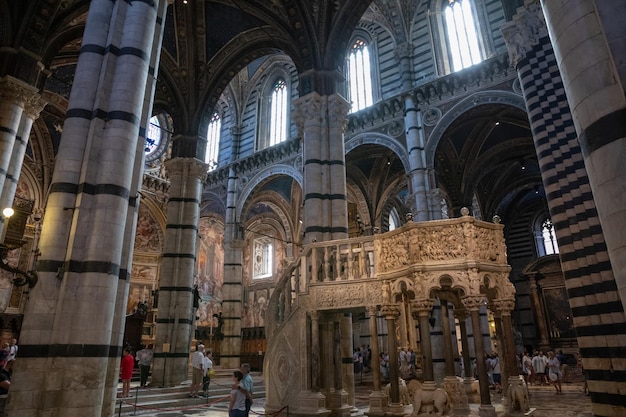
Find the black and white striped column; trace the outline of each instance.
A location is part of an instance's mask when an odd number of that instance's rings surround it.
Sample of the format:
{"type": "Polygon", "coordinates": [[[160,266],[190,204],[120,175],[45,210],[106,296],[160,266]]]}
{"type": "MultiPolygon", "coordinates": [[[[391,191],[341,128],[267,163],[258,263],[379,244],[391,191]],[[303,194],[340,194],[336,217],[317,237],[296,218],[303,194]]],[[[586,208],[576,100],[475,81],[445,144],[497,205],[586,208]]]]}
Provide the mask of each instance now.
{"type": "Polygon", "coordinates": [[[131,1],[124,2],[99,1],[91,3],[51,186],[39,246],[41,253],[38,263],[39,281],[30,293],[20,338],[20,356],[6,409],[9,415],[41,415],[88,416],[113,415],[115,386],[121,349],[121,298],[127,294],[127,257],[121,253],[128,248],[128,215],[131,202],[131,189],[138,173],[135,169],[141,119],[143,115],[155,33],[162,31],[156,10],[167,1],[131,1]]]}
{"type": "Polygon", "coordinates": [[[156,323],[155,358],[152,373],[152,384],[159,386],[171,386],[179,384],[188,379],[188,367],[192,336],[195,329],[194,280],[201,192],[207,171],[207,165],[198,159],[176,157],[165,162],[170,181],[170,195],[167,206],[167,220],[164,251],[161,266],[159,284],[159,309],[156,323]]]}
{"type": "Polygon", "coordinates": [[[304,207],[303,218],[306,243],[344,238],[348,237],[347,199],[346,194],[345,152],[343,135],[349,104],[339,95],[322,96],[314,92],[296,100],[296,118],[303,135],[304,173],[304,207]]]}
{"type": "MultiPolygon", "coordinates": [[[[624,339],[626,319],[617,281],[609,257],[605,236],[596,207],[606,203],[603,198],[598,199],[592,192],[590,177],[593,173],[585,163],[583,151],[575,123],[580,123],[583,118],[575,122],[568,100],[581,92],[569,91],[578,88],[571,84],[564,85],[555,53],[546,32],[534,31],[524,26],[523,22],[541,22],[541,19],[515,19],[518,31],[525,34],[529,44],[517,44],[515,49],[518,53],[517,69],[528,111],[532,132],[550,212],[558,242],[562,267],[581,354],[583,358],[592,400],[593,414],[599,416],[623,416],[626,397],[620,393],[619,385],[626,377],[626,354],[618,341],[624,339]]],[[[588,25],[576,26],[580,36],[585,37],[588,25]]],[[[611,228],[622,229],[623,224],[606,224],[611,228]]],[[[592,2],[579,2],[583,9],[592,2]]],[[[570,10],[568,5],[568,15],[571,10],[582,11],[575,6],[570,10]]],[[[539,8],[528,13],[541,13],[539,8]]]]}
{"type": "MultiPolygon", "coordinates": [[[[28,135],[24,138],[22,134],[28,127],[28,134],[32,125],[32,118],[25,114],[25,107],[32,106],[33,100],[37,100],[39,96],[36,88],[22,81],[10,76],[0,77],[0,190],[8,189],[0,193],[7,194],[5,198],[0,197],[0,213],[4,208],[12,206],[13,195],[9,200],[8,195],[13,185],[17,180],[14,170],[17,162],[14,156],[14,148],[18,153],[22,150],[21,141],[28,141],[28,135]],[[26,126],[28,121],[31,126],[26,126]]],[[[0,215],[0,233],[4,230],[5,222],[4,216],[0,215]]]]}

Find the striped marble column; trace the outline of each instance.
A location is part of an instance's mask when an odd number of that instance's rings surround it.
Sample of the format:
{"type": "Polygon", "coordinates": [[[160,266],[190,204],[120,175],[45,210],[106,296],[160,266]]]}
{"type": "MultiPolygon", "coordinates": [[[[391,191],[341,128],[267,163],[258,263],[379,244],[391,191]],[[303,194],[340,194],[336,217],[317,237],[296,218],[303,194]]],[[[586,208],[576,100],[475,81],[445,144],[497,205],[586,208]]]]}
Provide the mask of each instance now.
{"type": "MultiPolygon", "coordinates": [[[[13,182],[15,164],[13,156],[14,148],[21,149],[20,142],[25,139],[18,139],[18,136],[28,127],[28,132],[30,132],[30,126],[26,126],[24,122],[29,120],[28,115],[24,115],[24,110],[26,106],[30,106],[32,102],[38,98],[37,89],[29,85],[22,81],[10,76],[6,76],[0,79],[0,191],[7,187],[10,189],[13,182]],[[10,166],[13,161],[13,167],[10,166]]],[[[4,198],[0,198],[0,214],[3,209],[12,205],[12,199],[4,198]]],[[[4,228],[5,220],[4,216],[0,216],[0,233],[4,228]]],[[[30,123],[32,126],[32,118],[30,118],[30,123]]],[[[26,136],[26,142],[29,136],[26,136]]]]}
{"type": "MultiPolygon", "coordinates": [[[[626,316],[624,312],[626,301],[626,236],[623,232],[626,225],[626,174],[625,152],[626,146],[626,109],[624,61],[626,54],[623,47],[625,9],[623,4],[617,7],[614,3],[588,0],[573,0],[566,2],[541,2],[554,50],[554,61],[559,68],[580,147],[578,157],[582,156],[588,177],[584,195],[586,200],[592,193],[597,211],[588,221],[589,227],[570,228],[570,234],[559,239],[559,246],[564,238],[579,259],[595,254],[595,263],[579,266],[592,273],[567,272],[567,284],[592,401],[594,414],[600,416],[626,416],[626,392],[623,387],[626,376],[626,316]]],[[[576,172],[583,169],[578,162],[576,172]]]]}
{"type": "MultiPolygon", "coordinates": [[[[224,319],[222,331],[224,338],[222,342],[220,355],[221,365],[227,368],[238,368],[240,364],[241,342],[241,325],[243,294],[243,243],[236,211],[238,198],[239,180],[235,168],[231,166],[229,173],[225,222],[224,249],[224,281],[222,291],[223,295],[222,306],[222,318],[224,319]]],[[[240,128],[233,131],[238,145],[240,137],[240,128]]]]}
{"type": "Polygon", "coordinates": [[[303,134],[304,174],[304,211],[303,218],[306,243],[344,238],[348,238],[345,160],[345,152],[343,136],[349,104],[339,95],[322,96],[314,92],[295,101],[297,123],[303,134]]]}
{"type": "Polygon", "coordinates": [[[610,63],[592,1],[571,1],[563,5],[568,11],[560,9],[561,4],[547,5],[549,28],[558,48],[555,52],[548,36],[541,11],[530,2],[527,7],[518,9],[518,16],[507,29],[510,34],[521,33],[524,37],[504,36],[508,39],[526,39],[527,43],[514,45],[518,73],[529,114],[529,118],[549,207],[559,246],[560,256],[578,341],[591,394],[593,413],[599,416],[616,416],[625,414],[626,395],[621,391],[621,381],[626,379],[626,352],[622,349],[626,322],[620,289],[623,285],[624,268],[618,266],[623,263],[625,238],[621,236],[624,223],[624,174],[623,153],[625,129],[623,120],[624,100],[622,88],[617,94],[613,89],[610,63]],[[615,246],[618,263],[612,265],[607,246],[609,242],[615,246]],[[563,31],[573,27],[578,28],[571,35],[563,36],[563,31]],[[596,207],[604,209],[605,217],[602,222],[596,207]],[[598,181],[606,182],[597,189],[598,181]],[[569,53],[575,45],[577,53],[569,53]],[[608,112],[605,119],[601,112],[608,112]],[[564,84],[563,75],[568,77],[564,84]]]}
{"type": "MultiPolygon", "coordinates": [[[[12,205],[16,190],[31,130],[34,120],[36,120],[46,103],[40,99],[39,94],[34,94],[24,102],[24,109],[21,115],[20,121],[12,151],[8,167],[6,171],[6,178],[0,196],[0,209],[13,206],[12,205]]],[[[4,222],[0,227],[4,228],[4,222]]]]}
{"type": "Polygon", "coordinates": [[[127,293],[127,274],[124,270],[122,250],[129,249],[124,240],[129,238],[127,216],[131,202],[131,188],[137,174],[135,167],[141,118],[143,114],[155,32],[160,23],[157,19],[157,6],[166,2],[162,0],[154,3],[140,1],[91,3],[49,194],[39,247],[41,254],[38,262],[39,282],[30,292],[20,338],[20,360],[16,368],[6,409],[8,415],[110,416],[114,408],[113,387],[118,375],[116,371],[121,354],[119,309],[124,305],[119,299],[127,293]]]}
{"type": "Polygon", "coordinates": [[[190,347],[195,327],[194,290],[194,277],[201,192],[208,168],[206,164],[195,158],[179,158],[166,160],[166,167],[170,180],[170,195],[167,205],[167,220],[164,250],[159,279],[159,309],[155,333],[155,357],[152,374],[152,384],[160,386],[174,386],[188,379],[190,347]]]}

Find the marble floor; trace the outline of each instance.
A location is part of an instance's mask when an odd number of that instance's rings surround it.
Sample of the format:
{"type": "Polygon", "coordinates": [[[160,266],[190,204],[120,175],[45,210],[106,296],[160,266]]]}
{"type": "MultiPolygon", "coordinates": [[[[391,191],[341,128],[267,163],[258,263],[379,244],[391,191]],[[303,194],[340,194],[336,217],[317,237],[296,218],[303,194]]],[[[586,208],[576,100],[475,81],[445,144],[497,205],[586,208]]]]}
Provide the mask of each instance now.
{"type": "MultiPolygon", "coordinates": [[[[563,384],[562,394],[557,394],[553,386],[529,386],[531,413],[526,414],[533,417],[592,417],[590,397],[585,395],[582,381],[573,383],[563,384]]],[[[119,413],[124,416],[139,415],[145,417],[176,417],[185,416],[208,417],[223,417],[227,416],[228,397],[224,395],[205,399],[192,399],[181,400],[179,405],[162,409],[157,409],[149,407],[139,408],[132,412],[119,413]]],[[[357,378],[355,393],[355,404],[359,411],[351,415],[362,415],[368,408],[368,397],[371,390],[371,382],[363,378],[360,382],[357,378]]],[[[250,415],[251,417],[264,416],[264,398],[255,398],[250,415]]],[[[499,416],[506,416],[505,409],[501,402],[502,396],[492,391],[492,402],[499,416]]],[[[230,382],[229,377],[212,382],[213,388],[226,387],[230,382]]],[[[471,415],[478,415],[478,405],[472,405],[471,410],[471,415]]],[[[262,381],[261,377],[257,375],[255,384],[260,385],[262,381]]]]}

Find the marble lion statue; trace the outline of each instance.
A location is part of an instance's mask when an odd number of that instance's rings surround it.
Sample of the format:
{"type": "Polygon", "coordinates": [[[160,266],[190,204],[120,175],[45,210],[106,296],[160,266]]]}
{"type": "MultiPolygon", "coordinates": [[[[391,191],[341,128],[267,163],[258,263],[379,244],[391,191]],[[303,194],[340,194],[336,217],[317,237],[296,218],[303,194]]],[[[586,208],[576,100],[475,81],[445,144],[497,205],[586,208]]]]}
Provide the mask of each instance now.
{"type": "MultiPolygon", "coordinates": [[[[411,397],[409,396],[409,392],[407,388],[406,382],[402,378],[398,378],[399,382],[400,401],[403,405],[407,405],[411,403],[411,397]]],[[[391,384],[390,383],[386,385],[385,389],[385,393],[389,401],[391,399],[390,396],[391,384]]]]}
{"type": "Polygon", "coordinates": [[[509,404],[509,411],[518,411],[525,412],[529,411],[529,404],[527,387],[524,385],[510,385],[508,390],[509,404]]]}
{"type": "Polygon", "coordinates": [[[410,382],[408,389],[413,399],[413,412],[410,417],[415,417],[421,415],[434,413],[439,416],[445,415],[443,414],[447,412],[449,402],[448,394],[442,388],[437,388],[434,390],[424,390],[422,384],[416,380],[410,382]]]}

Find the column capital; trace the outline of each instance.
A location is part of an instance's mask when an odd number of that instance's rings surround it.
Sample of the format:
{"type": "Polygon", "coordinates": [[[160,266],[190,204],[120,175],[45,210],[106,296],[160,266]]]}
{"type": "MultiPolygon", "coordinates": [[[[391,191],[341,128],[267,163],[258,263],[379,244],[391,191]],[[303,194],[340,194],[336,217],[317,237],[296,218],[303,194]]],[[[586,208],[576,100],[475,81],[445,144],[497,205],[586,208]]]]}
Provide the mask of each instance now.
{"type": "Polygon", "coordinates": [[[481,295],[472,295],[462,298],[462,302],[466,309],[470,311],[477,310],[479,310],[481,306],[486,305],[486,300],[485,296],[481,295]]]}
{"type": "Polygon", "coordinates": [[[31,102],[33,99],[37,100],[40,96],[36,87],[32,86],[25,82],[10,76],[6,76],[0,79],[0,101],[4,101],[13,102],[21,107],[25,107],[27,103],[31,102]]]}
{"type": "Polygon", "coordinates": [[[386,319],[397,319],[400,315],[400,308],[398,305],[394,304],[385,304],[381,306],[381,312],[386,319]]]}
{"type": "Polygon", "coordinates": [[[319,321],[319,311],[317,310],[313,310],[309,312],[309,314],[312,320],[317,321],[319,321]]]}
{"type": "Polygon", "coordinates": [[[329,127],[344,130],[346,126],[348,121],[347,116],[351,107],[350,103],[347,102],[343,97],[338,94],[333,94],[328,97],[328,113],[329,127]]]}
{"type": "Polygon", "coordinates": [[[48,103],[47,101],[43,100],[39,94],[34,94],[31,98],[26,101],[24,107],[24,111],[28,117],[34,120],[38,119],[41,112],[48,103]]]}
{"type": "Polygon", "coordinates": [[[205,180],[208,168],[207,164],[195,158],[182,158],[178,157],[176,158],[172,158],[165,161],[165,166],[170,176],[178,174],[179,175],[184,175],[193,176],[203,181],[205,180]]]}
{"type": "Polygon", "coordinates": [[[378,312],[378,307],[376,306],[366,306],[366,310],[370,318],[371,317],[376,317],[378,312]]]}
{"type": "Polygon", "coordinates": [[[460,321],[464,321],[469,317],[469,313],[468,310],[462,309],[454,309],[453,311],[454,317],[460,321]]]}
{"type": "Polygon", "coordinates": [[[420,299],[416,299],[411,301],[411,308],[412,312],[416,313],[420,316],[429,316],[434,306],[434,300],[429,298],[422,298],[420,299]]]}
{"type": "Polygon", "coordinates": [[[501,26],[501,30],[509,53],[509,61],[512,67],[526,57],[526,53],[531,50],[534,45],[537,45],[540,39],[548,35],[545,19],[539,0],[531,2],[527,1],[525,5],[517,9],[517,13],[510,22],[506,23],[501,26]]]}
{"type": "Polygon", "coordinates": [[[323,101],[322,96],[315,92],[312,92],[296,99],[292,102],[294,107],[293,118],[299,132],[303,132],[305,125],[321,125],[321,119],[323,101]]]}
{"type": "Polygon", "coordinates": [[[502,315],[508,315],[510,316],[515,307],[515,300],[507,298],[508,299],[497,299],[492,302],[492,305],[495,311],[496,312],[502,315]]]}

